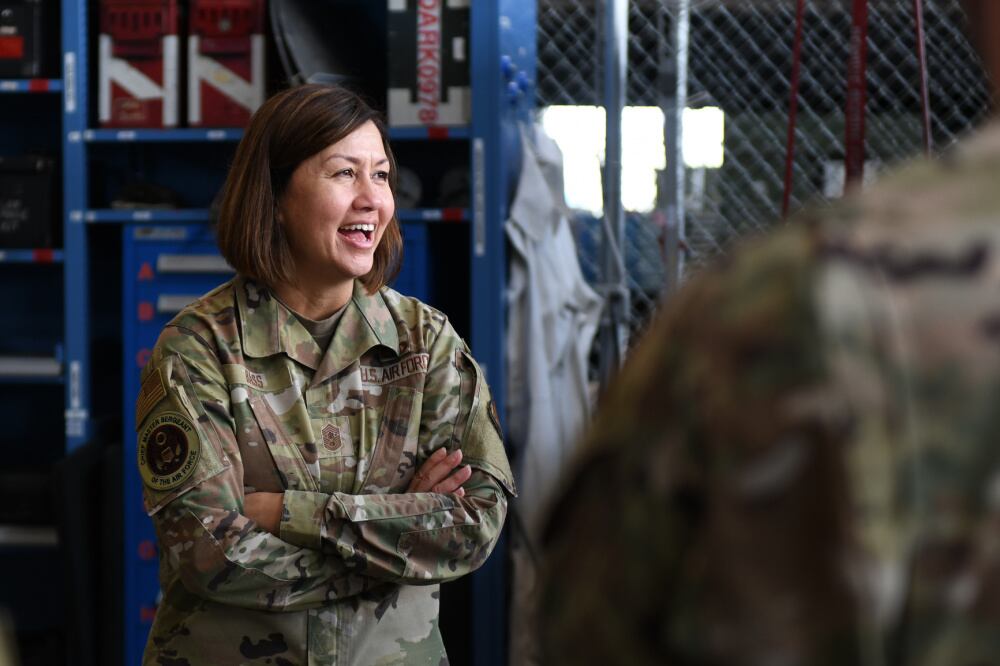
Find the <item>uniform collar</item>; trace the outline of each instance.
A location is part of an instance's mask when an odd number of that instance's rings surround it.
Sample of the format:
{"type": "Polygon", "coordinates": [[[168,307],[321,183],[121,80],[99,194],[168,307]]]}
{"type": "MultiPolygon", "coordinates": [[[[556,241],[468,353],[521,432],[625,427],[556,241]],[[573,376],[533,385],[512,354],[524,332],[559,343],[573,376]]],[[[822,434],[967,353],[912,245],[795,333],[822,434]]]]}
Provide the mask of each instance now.
{"type": "Polygon", "coordinates": [[[313,338],[292,313],[272,295],[268,288],[249,278],[241,277],[236,282],[237,302],[241,325],[240,332],[244,353],[248,356],[261,358],[281,353],[317,372],[313,384],[318,383],[343,369],[373,347],[380,345],[389,348],[398,356],[399,352],[399,338],[395,323],[381,293],[369,294],[359,280],[355,280],[353,295],[346,308],[325,356],[313,338]]]}

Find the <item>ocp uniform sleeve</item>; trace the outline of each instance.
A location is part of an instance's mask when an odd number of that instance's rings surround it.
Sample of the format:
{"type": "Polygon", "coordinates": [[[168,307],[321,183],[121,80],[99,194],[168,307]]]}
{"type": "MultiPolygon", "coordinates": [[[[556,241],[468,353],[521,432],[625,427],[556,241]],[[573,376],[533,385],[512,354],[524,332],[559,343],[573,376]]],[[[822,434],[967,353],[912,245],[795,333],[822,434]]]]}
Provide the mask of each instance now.
{"type": "MultiPolygon", "coordinates": [[[[472,476],[464,485],[465,495],[430,493],[377,493],[358,495],[286,490],[280,534],[288,542],[340,556],[356,572],[372,578],[417,584],[444,582],[473,571],[485,561],[499,537],[506,514],[508,495],[516,492],[493,402],[482,372],[450,325],[446,321],[431,345],[420,418],[418,450],[429,453],[442,446],[463,451],[463,462],[473,468],[472,476]]],[[[410,474],[425,461],[417,459],[410,474]]]]}
{"type": "Polygon", "coordinates": [[[350,573],[341,559],[287,543],[257,527],[256,523],[243,515],[242,465],[229,411],[229,395],[215,353],[207,343],[190,329],[169,326],[163,333],[143,374],[143,386],[137,408],[139,467],[143,477],[145,506],[155,525],[162,557],[192,593],[215,601],[248,608],[272,610],[297,610],[356,594],[371,586],[372,582],[350,573]],[[165,467],[161,448],[177,443],[166,455],[170,460],[165,467]],[[179,466],[174,452],[179,452],[189,445],[179,466]],[[177,466],[179,471],[164,475],[177,466]]]}

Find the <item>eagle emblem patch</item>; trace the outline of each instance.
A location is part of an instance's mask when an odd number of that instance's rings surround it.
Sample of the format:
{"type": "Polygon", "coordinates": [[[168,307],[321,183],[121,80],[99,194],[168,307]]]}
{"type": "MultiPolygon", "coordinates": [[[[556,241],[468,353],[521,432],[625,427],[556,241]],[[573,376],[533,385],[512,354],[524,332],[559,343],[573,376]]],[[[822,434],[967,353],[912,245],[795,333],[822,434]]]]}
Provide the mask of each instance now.
{"type": "Polygon", "coordinates": [[[153,490],[162,491],[170,490],[177,487],[190,477],[194,471],[200,454],[200,440],[192,421],[182,414],[175,412],[163,412],[153,417],[143,426],[138,439],[138,465],[144,484],[153,490]]]}

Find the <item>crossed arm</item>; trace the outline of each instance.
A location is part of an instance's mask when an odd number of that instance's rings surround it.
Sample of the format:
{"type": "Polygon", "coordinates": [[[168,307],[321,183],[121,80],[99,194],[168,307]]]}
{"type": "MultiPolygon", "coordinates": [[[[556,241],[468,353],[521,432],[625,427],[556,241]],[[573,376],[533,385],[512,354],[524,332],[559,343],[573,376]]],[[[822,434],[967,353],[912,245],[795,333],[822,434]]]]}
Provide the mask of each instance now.
{"type": "MultiPolygon", "coordinates": [[[[465,489],[461,486],[472,476],[472,469],[470,465],[459,466],[462,459],[461,448],[449,453],[443,446],[435,451],[421,466],[414,476],[406,491],[408,493],[428,493],[453,494],[460,498],[465,496],[465,489]]],[[[243,514],[257,523],[261,528],[274,535],[278,536],[282,514],[284,493],[257,492],[249,494],[245,497],[243,514]]]]}

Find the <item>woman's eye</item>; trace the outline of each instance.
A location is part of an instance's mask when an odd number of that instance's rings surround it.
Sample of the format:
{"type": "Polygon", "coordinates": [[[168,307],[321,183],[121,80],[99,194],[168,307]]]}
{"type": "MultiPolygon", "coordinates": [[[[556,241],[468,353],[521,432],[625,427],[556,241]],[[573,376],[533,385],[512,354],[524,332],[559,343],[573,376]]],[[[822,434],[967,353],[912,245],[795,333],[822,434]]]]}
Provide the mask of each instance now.
{"type": "Polygon", "coordinates": [[[379,181],[388,181],[389,177],[389,173],[386,171],[379,171],[374,174],[374,178],[379,181]]]}
{"type": "Polygon", "coordinates": [[[338,176],[353,177],[354,173],[353,169],[349,168],[345,168],[334,172],[333,176],[338,176]]]}

